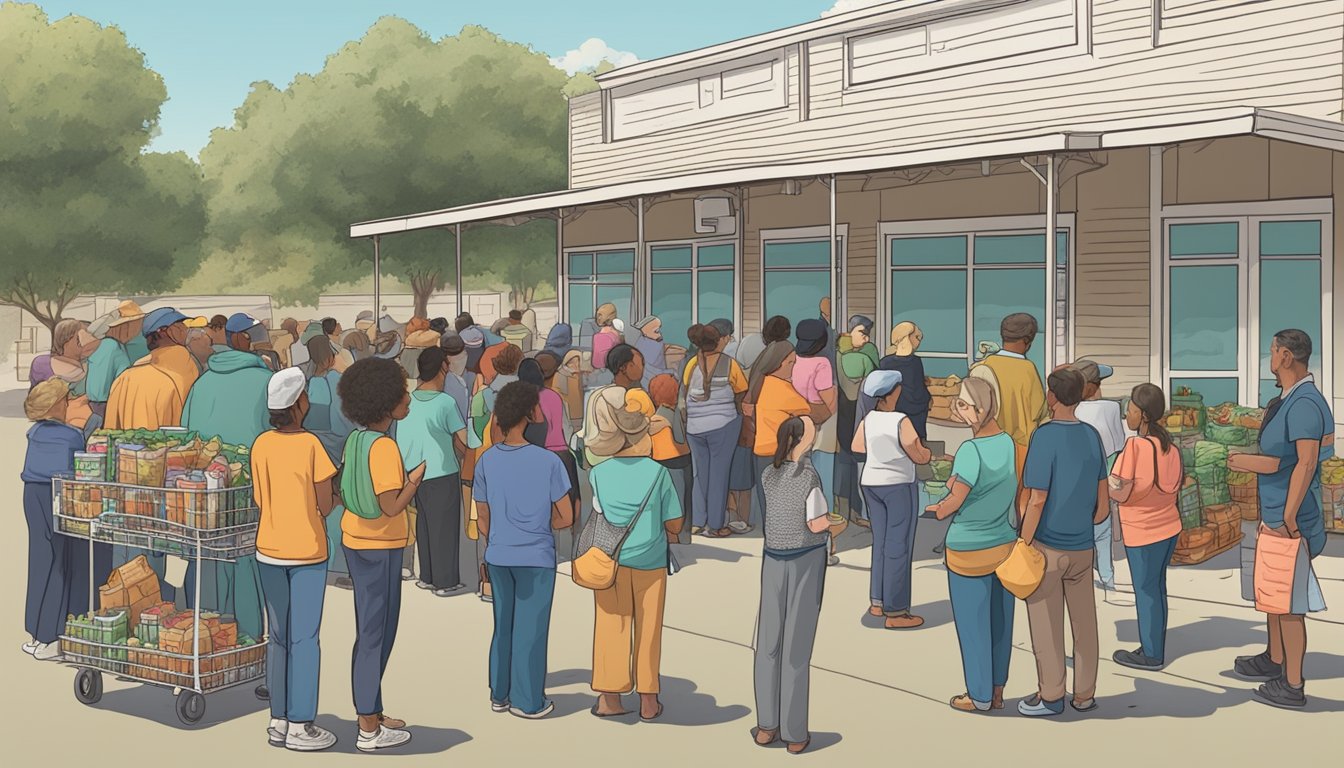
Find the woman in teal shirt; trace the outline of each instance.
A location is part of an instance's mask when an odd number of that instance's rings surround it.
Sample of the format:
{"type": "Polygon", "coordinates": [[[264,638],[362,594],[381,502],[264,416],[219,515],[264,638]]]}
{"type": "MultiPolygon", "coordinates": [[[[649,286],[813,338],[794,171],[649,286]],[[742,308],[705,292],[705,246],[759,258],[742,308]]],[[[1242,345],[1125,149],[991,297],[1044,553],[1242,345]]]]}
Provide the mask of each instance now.
{"type": "Polygon", "coordinates": [[[952,708],[969,712],[1003,708],[1003,689],[1009,673],[1015,601],[994,572],[1009,555],[1017,536],[1009,520],[1017,488],[1014,442],[997,424],[998,407],[992,385],[980,379],[966,379],[954,405],[956,418],[972,427],[974,437],[960,446],[955,456],[949,497],[927,509],[939,519],[953,518],[947,533],[945,554],[951,602],[962,658],[967,692],[950,700],[952,708]]]}
{"type": "Polygon", "coordinates": [[[661,715],[659,668],[668,567],[669,538],[679,534],[683,525],[683,511],[668,470],[651,458],[652,443],[648,430],[652,414],[648,399],[615,386],[597,391],[589,401],[598,433],[586,447],[596,455],[610,457],[590,470],[594,505],[613,526],[633,526],[618,554],[615,583],[608,589],[596,591],[592,689],[600,695],[591,712],[600,718],[626,714],[620,695],[633,689],[640,695],[640,719],[651,722],[661,715]]]}

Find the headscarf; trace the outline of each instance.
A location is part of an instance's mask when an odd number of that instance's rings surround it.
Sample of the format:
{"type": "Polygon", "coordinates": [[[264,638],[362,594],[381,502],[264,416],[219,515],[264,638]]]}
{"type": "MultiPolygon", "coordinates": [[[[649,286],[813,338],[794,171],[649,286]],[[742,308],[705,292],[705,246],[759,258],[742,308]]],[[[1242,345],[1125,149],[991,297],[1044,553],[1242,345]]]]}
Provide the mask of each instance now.
{"type": "Polygon", "coordinates": [[[760,355],[752,369],[748,398],[748,402],[753,403],[758,402],[765,378],[779,369],[788,356],[795,352],[793,345],[786,341],[776,341],[770,343],[760,355]]]}
{"type": "MultiPolygon", "coordinates": [[[[585,448],[599,457],[630,456],[651,456],[652,444],[649,432],[651,414],[636,393],[644,394],[641,390],[627,390],[617,386],[608,386],[594,392],[589,401],[592,430],[585,434],[585,448]]],[[[647,402],[647,394],[643,399],[647,402]]]]}
{"type": "Polygon", "coordinates": [[[554,389],[560,393],[565,403],[567,414],[572,421],[581,420],[583,412],[583,388],[581,379],[582,353],[576,349],[572,349],[564,355],[553,383],[554,389]],[[570,374],[568,370],[572,362],[574,373],[570,374]]]}
{"type": "Polygon", "coordinates": [[[675,407],[679,392],[679,386],[675,377],[669,374],[660,374],[652,378],[649,387],[649,393],[655,406],[660,407],[664,406],[675,407]]]}
{"type": "Polygon", "coordinates": [[[551,328],[542,351],[552,352],[562,359],[574,348],[572,326],[561,322],[551,328]]]}
{"type": "Polygon", "coordinates": [[[65,357],[64,347],[77,336],[83,325],[79,320],[67,318],[58,322],[53,330],[51,351],[52,357],[65,357]]]}
{"type": "Polygon", "coordinates": [[[49,379],[53,376],[52,357],[50,354],[42,354],[34,357],[30,365],[29,378],[30,388],[34,387],[38,384],[49,379]]]}
{"type": "Polygon", "coordinates": [[[610,325],[612,321],[616,319],[617,314],[617,310],[614,304],[610,303],[605,303],[597,308],[594,315],[594,320],[599,328],[610,325]]]}

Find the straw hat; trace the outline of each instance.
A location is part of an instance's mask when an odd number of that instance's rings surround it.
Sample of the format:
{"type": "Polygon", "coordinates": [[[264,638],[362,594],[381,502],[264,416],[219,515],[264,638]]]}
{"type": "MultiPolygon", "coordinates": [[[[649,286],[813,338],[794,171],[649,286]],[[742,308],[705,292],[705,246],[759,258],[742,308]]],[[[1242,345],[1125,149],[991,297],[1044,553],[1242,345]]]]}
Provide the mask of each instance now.
{"type": "Polygon", "coordinates": [[[56,404],[68,398],[70,390],[68,384],[60,378],[53,377],[36,384],[29,392],[24,403],[25,416],[31,421],[39,421],[47,416],[56,404]]]}
{"type": "Polygon", "coordinates": [[[143,319],[145,314],[142,308],[135,302],[131,300],[124,300],[119,303],[118,307],[95,321],[89,328],[90,333],[99,338],[104,337],[110,328],[116,326],[143,319]]]}

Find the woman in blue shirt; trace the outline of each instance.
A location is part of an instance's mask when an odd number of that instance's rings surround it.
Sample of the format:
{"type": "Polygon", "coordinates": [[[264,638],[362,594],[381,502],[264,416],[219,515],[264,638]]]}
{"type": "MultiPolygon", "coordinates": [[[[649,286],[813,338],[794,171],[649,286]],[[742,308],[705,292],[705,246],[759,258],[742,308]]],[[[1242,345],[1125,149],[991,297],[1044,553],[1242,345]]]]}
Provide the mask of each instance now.
{"type": "Polygon", "coordinates": [[[593,505],[613,526],[633,526],[618,554],[615,584],[610,588],[595,592],[594,661],[592,687],[599,697],[591,712],[600,718],[626,714],[620,695],[633,689],[640,695],[640,718],[648,722],[661,716],[659,667],[667,579],[669,537],[679,535],[684,522],[682,509],[668,470],[651,458],[652,444],[648,429],[652,412],[648,398],[636,395],[642,391],[610,387],[597,391],[590,400],[598,435],[585,446],[596,456],[609,458],[592,469],[593,505]]]}
{"type": "MultiPolygon", "coordinates": [[[[34,424],[27,433],[28,445],[21,477],[24,484],[23,503],[29,536],[28,576],[24,627],[32,638],[22,649],[40,660],[51,660],[60,657],[58,639],[66,616],[71,613],[84,614],[89,608],[87,542],[60,534],[53,529],[52,478],[58,474],[72,471],[74,454],[84,449],[84,440],[80,431],[65,423],[70,390],[66,381],[53,377],[34,386],[25,400],[25,414],[34,424]]],[[[105,544],[95,548],[95,575],[102,583],[111,567],[111,551],[105,544]]]]}
{"type": "MultiPolygon", "coordinates": [[[[335,353],[327,337],[319,333],[308,340],[306,347],[313,373],[307,384],[310,409],[304,421],[304,428],[318,437],[333,462],[340,467],[345,442],[355,427],[342,412],[338,386],[341,374],[335,370],[335,353]]],[[[328,569],[334,580],[334,585],[344,589],[354,589],[341,545],[343,508],[339,508],[325,518],[329,554],[328,569]]]]}

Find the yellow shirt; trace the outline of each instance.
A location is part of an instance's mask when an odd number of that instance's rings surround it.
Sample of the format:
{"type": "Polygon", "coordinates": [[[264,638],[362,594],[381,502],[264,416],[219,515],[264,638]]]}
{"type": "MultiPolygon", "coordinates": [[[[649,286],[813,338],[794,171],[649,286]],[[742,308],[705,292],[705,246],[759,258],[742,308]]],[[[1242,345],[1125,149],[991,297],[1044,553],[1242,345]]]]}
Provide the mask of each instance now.
{"type": "Polygon", "coordinates": [[[1001,428],[1020,446],[1027,446],[1036,427],[1046,419],[1047,413],[1043,386],[1035,364],[1024,358],[1012,355],[996,354],[988,357],[980,364],[992,371],[997,382],[1000,407],[998,419],[1001,428]]]}
{"type": "MultiPolygon", "coordinates": [[[[383,515],[373,519],[366,519],[347,510],[342,518],[343,544],[352,549],[366,550],[397,549],[406,547],[409,540],[408,514],[404,511],[392,516],[383,515]]],[[[398,446],[391,438],[385,436],[377,439],[370,449],[369,464],[374,494],[379,495],[389,491],[400,491],[406,483],[406,475],[398,446]]]]}
{"type": "Polygon", "coordinates": [[[104,427],[110,429],[157,429],[167,426],[180,426],[187,392],[197,376],[195,365],[186,347],[172,345],[151,351],[148,361],[131,367],[118,376],[111,388],[104,418],[104,427]],[[183,361],[190,369],[190,377],[184,376],[183,361]]]}
{"type": "Polygon", "coordinates": [[[764,379],[755,409],[756,428],[754,452],[755,456],[774,456],[778,443],[778,429],[790,416],[801,416],[810,414],[810,407],[806,400],[795,390],[790,382],[769,374],[764,379]]]}
{"type": "Polygon", "coordinates": [[[289,433],[271,430],[259,436],[253,444],[251,458],[254,498],[260,509],[260,521],[256,543],[258,560],[280,565],[305,565],[323,562],[329,556],[324,519],[318,509],[315,485],[335,476],[336,469],[318,438],[310,432],[289,433]]]}

